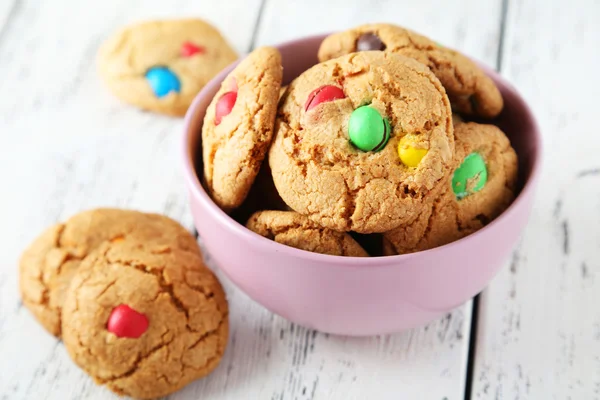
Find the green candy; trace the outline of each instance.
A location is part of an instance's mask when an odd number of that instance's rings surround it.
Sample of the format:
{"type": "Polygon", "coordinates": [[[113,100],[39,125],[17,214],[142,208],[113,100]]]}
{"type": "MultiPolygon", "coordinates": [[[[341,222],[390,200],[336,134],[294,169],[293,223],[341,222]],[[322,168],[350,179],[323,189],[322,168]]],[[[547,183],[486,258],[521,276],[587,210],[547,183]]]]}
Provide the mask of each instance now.
{"type": "Polygon", "coordinates": [[[350,117],[349,124],[349,135],[351,143],[359,149],[363,151],[379,151],[383,149],[389,140],[391,128],[387,119],[383,118],[377,110],[369,106],[361,106],[353,111],[350,117]]]}
{"type": "Polygon", "coordinates": [[[452,188],[458,200],[460,200],[471,194],[477,192],[483,188],[487,182],[488,173],[486,165],[484,160],[480,154],[474,152],[465,157],[462,163],[455,171],[452,180],[452,188]]]}

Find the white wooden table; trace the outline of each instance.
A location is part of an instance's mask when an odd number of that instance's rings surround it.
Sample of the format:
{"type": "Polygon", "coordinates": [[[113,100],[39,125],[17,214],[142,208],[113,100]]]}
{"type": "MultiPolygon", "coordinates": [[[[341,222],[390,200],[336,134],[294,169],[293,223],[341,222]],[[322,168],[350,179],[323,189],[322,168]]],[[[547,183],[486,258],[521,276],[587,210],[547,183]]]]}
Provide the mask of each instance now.
{"type": "Polygon", "coordinates": [[[100,3],[70,0],[0,0],[0,223],[0,399],[106,399],[113,395],[95,384],[71,362],[59,341],[45,333],[18,300],[17,263],[20,252],[42,229],[81,210],[98,206],[118,206],[165,213],[193,229],[177,152],[182,121],[143,112],[121,104],[108,94],[97,77],[94,56],[101,41],[125,23],[151,18],[197,15],[214,22],[242,54],[259,45],[276,43],[301,36],[351,27],[359,23],[390,21],[409,27],[494,66],[524,94],[539,119],[545,139],[544,171],[530,223],[511,260],[480,297],[423,328],[396,335],[361,339],[330,336],[300,328],[266,311],[243,294],[222,276],[231,304],[231,339],[225,358],[215,373],[168,397],[172,399],[373,399],[377,400],[538,399],[600,399],[600,112],[600,2],[592,0],[464,0],[451,2],[440,0],[226,0],[104,0],[100,3]]]}

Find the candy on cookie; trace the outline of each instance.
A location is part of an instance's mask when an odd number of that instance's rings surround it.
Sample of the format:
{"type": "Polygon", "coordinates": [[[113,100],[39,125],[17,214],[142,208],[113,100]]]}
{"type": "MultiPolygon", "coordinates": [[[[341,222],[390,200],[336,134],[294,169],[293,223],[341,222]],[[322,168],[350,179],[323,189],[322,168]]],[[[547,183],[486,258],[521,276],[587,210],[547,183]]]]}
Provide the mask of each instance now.
{"type": "Polygon", "coordinates": [[[290,208],[321,226],[338,231],[354,231],[360,233],[386,232],[402,224],[411,222],[420,211],[424,200],[450,170],[453,158],[454,140],[450,103],[438,79],[422,64],[412,59],[392,53],[371,51],[346,55],[314,66],[303,73],[290,84],[279,108],[275,136],[269,152],[269,162],[277,191],[290,208]],[[410,138],[419,155],[398,154],[398,146],[404,137],[410,138]]]}
{"type": "Polygon", "coordinates": [[[260,235],[285,245],[308,251],[317,253],[341,256],[368,257],[367,253],[351,236],[344,232],[338,232],[319,226],[304,216],[292,211],[259,211],[251,216],[246,225],[249,229],[260,235]]]}
{"type": "Polygon", "coordinates": [[[401,226],[384,234],[384,251],[386,255],[410,253],[429,249],[455,241],[480,229],[499,215],[509,206],[514,198],[518,168],[517,156],[508,139],[502,131],[495,126],[470,122],[455,124],[455,145],[456,151],[453,171],[435,191],[435,199],[424,208],[415,221],[401,226]]]}
{"type": "Polygon", "coordinates": [[[253,51],[226,77],[207,110],[202,129],[202,145],[204,172],[204,183],[213,200],[223,209],[228,212],[240,206],[246,197],[260,168],[272,138],[274,122],[278,104],[282,77],[281,57],[277,49],[269,47],[262,47],[253,51]]]}
{"type": "Polygon", "coordinates": [[[203,263],[201,254],[127,237],[119,242],[105,242],[84,260],[72,280],[63,308],[62,328],[65,347],[74,362],[93,378],[96,383],[104,385],[117,394],[146,399],[165,396],[210,373],[219,363],[224,353],[228,338],[228,306],[223,289],[215,276],[203,263]]]}
{"type": "Polygon", "coordinates": [[[76,272],[83,259],[105,241],[117,242],[129,238],[164,246],[173,247],[200,254],[195,238],[177,222],[167,217],[156,214],[143,213],[131,210],[102,208],[82,212],[73,216],[65,222],[57,224],[47,229],[33,241],[23,253],[20,260],[19,283],[22,301],[47,331],[56,336],[61,335],[60,316],[63,302],[72,277],[76,272]]]}
{"type": "Polygon", "coordinates": [[[413,58],[428,66],[439,79],[445,88],[454,108],[463,114],[476,115],[489,118],[497,116],[503,108],[503,98],[493,81],[472,61],[457,51],[444,47],[425,37],[407,29],[389,24],[366,24],[346,31],[333,34],[327,37],[321,44],[318,55],[320,61],[326,61],[349,53],[374,50],[392,52],[413,58]]]}
{"type": "Polygon", "coordinates": [[[184,115],[195,96],[217,73],[237,59],[237,55],[217,29],[205,21],[198,19],[173,19],[149,21],[133,24],[116,33],[101,46],[98,56],[98,71],[112,93],[121,100],[143,109],[176,116],[184,115]]]}

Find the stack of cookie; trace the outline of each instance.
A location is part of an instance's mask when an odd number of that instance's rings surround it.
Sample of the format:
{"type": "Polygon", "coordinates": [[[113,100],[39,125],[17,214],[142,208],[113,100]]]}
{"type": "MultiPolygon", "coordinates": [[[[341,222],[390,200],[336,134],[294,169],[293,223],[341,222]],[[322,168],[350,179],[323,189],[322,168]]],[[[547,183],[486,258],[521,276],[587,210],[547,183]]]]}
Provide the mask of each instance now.
{"type": "Polygon", "coordinates": [[[228,307],[224,292],[218,280],[204,264],[195,238],[176,222],[162,215],[115,209],[96,209],[77,214],[65,222],[51,227],[44,232],[25,250],[20,263],[20,287],[23,303],[50,333],[62,339],[71,358],[99,384],[103,384],[118,394],[142,398],[154,398],[164,396],[211,372],[218,364],[224,352],[228,337],[228,307]]]}
{"type": "Polygon", "coordinates": [[[503,99],[493,81],[468,58],[409,30],[389,24],[370,24],[332,35],[322,42],[318,55],[320,63],[307,70],[282,89],[282,59],[275,48],[263,47],[251,53],[223,82],[207,111],[202,130],[203,183],[216,203],[256,233],[286,245],[313,252],[344,256],[395,255],[425,250],[452,242],[478,230],[502,213],[514,199],[517,176],[517,156],[505,134],[495,125],[469,122],[469,118],[492,119],[502,111],[503,99]],[[367,249],[365,243],[380,243],[367,249]]]}

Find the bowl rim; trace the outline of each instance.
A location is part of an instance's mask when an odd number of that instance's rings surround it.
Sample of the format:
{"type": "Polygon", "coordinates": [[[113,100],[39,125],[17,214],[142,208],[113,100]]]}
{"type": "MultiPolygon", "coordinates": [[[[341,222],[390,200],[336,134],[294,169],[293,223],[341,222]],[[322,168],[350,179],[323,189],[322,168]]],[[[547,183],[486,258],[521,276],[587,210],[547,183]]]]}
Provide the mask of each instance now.
{"type": "MultiPolygon", "coordinates": [[[[201,102],[215,86],[220,84],[225,78],[241,61],[242,56],[214,77],[195,97],[184,117],[183,132],[181,139],[182,160],[184,176],[191,194],[202,206],[206,208],[232,233],[248,241],[253,242],[264,251],[279,252],[289,256],[315,262],[348,267],[372,267],[379,266],[383,263],[387,265],[391,261],[408,262],[415,258],[446,251],[450,248],[462,246],[467,242],[486,233],[511,215],[517,212],[517,208],[527,201],[528,196],[533,196],[541,169],[543,149],[542,137],[538,122],[532,110],[524,99],[514,86],[493,69],[478,61],[474,60],[486,73],[502,83],[505,89],[511,93],[524,111],[530,126],[536,147],[530,176],[525,182],[520,192],[508,208],[492,221],[481,229],[460,239],[450,243],[430,249],[406,254],[371,257],[361,257],[341,256],[315,253],[278,243],[254,232],[239,223],[218,207],[210,197],[203,187],[194,166],[194,155],[196,151],[191,146],[194,135],[192,124],[201,102]]],[[[323,39],[329,34],[323,33],[290,40],[272,46],[279,49],[297,46],[307,41],[323,39]]]]}

